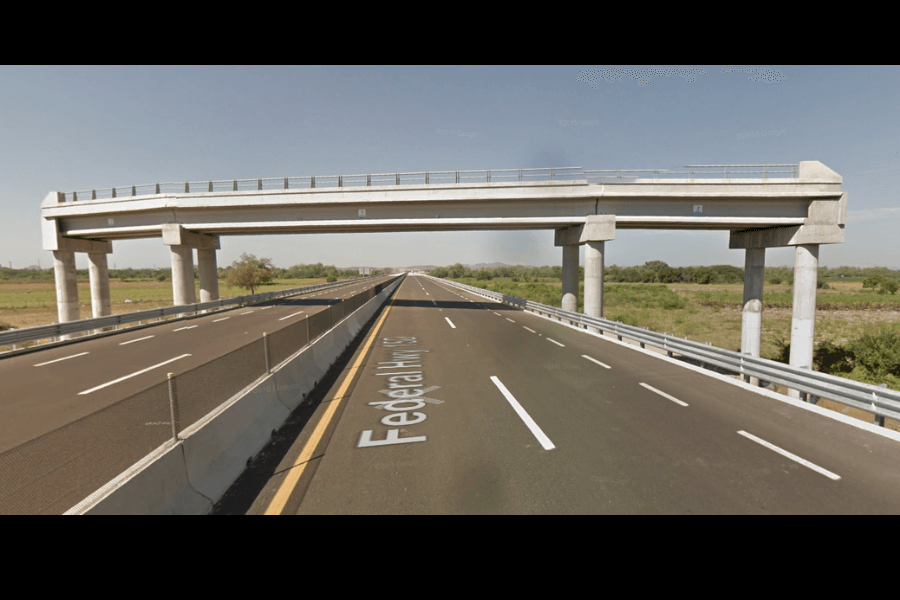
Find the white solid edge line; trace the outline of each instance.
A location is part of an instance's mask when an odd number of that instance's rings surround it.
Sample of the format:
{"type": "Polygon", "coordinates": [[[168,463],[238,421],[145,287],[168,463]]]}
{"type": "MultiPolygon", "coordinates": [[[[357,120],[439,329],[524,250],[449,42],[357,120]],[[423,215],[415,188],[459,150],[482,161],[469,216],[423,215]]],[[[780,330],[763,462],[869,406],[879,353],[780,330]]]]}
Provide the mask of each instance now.
{"type": "Polygon", "coordinates": [[[526,326],[523,326],[523,328],[533,333],[536,333],[536,331],[526,326]]]}
{"type": "Polygon", "coordinates": [[[448,317],[445,317],[445,319],[451,327],[455,329],[456,327],[448,317]]]}
{"type": "Polygon", "coordinates": [[[841,477],[827,470],[799,457],[776,446],[742,430],[737,433],[768,448],[825,476],[836,481],[841,479],[841,477]]]}
{"type": "Polygon", "coordinates": [[[211,321],[213,322],[217,322],[229,319],[231,317],[225,317],[223,318],[218,319],[211,321]]]}
{"type": "Polygon", "coordinates": [[[544,338],[547,339],[549,341],[562,347],[565,347],[565,345],[550,338],[544,338]]]}
{"type": "Polygon", "coordinates": [[[184,354],[182,355],[134,373],[109,382],[82,392],[79,392],[79,395],[84,395],[117,383],[159,367],[185,357],[191,356],[191,354],[184,354]]]}
{"type": "Polygon", "coordinates": [[[119,345],[125,345],[139,341],[152,338],[156,336],[154,335],[149,335],[151,336],[146,336],[141,338],[135,339],[125,342],[119,343],[119,345]]]}
{"type": "Polygon", "coordinates": [[[669,395],[655,388],[644,383],[640,383],[639,385],[664,397],[680,405],[687,407],[688,404],[669,395]]]}
{"type": "Polygon", "coordinates": [[[294,313],[285,317],[284,317],[277,320],[284,320],[302,313],[304,311],[299,311],[301,312],[294,313]]]}
{"type": "Polygon", "coordinates": [[[89,354],[89,352],[84,352],[78,354],[69,356],[67,357],[61,358],[46,362],[33,365],[35,367],[43,366],[46,365],[76,357],[84,355],[89,354]]]}
{"type": "Polygon", "coordinates": [[[508,390],[496,376],[491,376],[490,379],[498,388],[520,417],[540,443],[545,450],[551,450],[555,448],[554,445],[512,395],[508,390]]]}
{"type": "Polygon", "coordinates": [[[173,330],[173,332],[190,329],[198,327],[198,325],[193,325],[195,326],[189,326],[183,327],[173,330]]]}
{"type": "Polygon", "coordinates": [[[586,355],[582,355],[582,357],[610,370],[611,368],[610,366],[595,359],[586,355]]]}

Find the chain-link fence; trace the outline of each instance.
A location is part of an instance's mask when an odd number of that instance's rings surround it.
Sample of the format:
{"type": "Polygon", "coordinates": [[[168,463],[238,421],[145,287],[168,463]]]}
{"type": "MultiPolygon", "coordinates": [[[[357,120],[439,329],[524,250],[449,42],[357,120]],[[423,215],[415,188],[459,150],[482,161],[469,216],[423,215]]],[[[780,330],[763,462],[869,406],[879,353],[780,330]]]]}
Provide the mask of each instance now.
{"type": "Polygon", "coordinates": [[[387,281],[230,352],[82,418],[6,451],[0,453],[0,514],[62,514],[173,438],[173,432],[181,433],[282,362],[320,336],[391,283],[387,281]]]}

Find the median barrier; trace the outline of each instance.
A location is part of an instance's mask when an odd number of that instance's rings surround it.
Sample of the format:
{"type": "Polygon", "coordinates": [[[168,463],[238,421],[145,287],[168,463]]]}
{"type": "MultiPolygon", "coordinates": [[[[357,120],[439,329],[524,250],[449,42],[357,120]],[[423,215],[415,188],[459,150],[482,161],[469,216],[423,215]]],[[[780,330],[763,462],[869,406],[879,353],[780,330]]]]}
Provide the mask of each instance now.
{"type": "Polygon", "coordinates": [[[355,311],[265,375],[180,433],[177,442],[169,441],[124,473],[71,509],[65,514],[206,514],[244,470],[249,460],[265,446],[272,434],[303,401],[378,309],[400,284],[401,278],[388,285],[355,311]]]}

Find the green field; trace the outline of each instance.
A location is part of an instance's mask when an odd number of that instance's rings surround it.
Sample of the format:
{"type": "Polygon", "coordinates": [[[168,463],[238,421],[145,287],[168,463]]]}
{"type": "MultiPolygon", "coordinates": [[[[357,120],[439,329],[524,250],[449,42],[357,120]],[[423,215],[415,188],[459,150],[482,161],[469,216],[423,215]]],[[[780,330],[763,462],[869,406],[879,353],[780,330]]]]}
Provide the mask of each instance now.
{"type": "MultiPolygon", "coordinates": [[[[54,283],[0,283],[0,329],[29,327],[57,322],[56,292],[54,283]]],[[[169,306],[173,303],[172,281],[159,282],[154,280],[130,280],[124,283],[113,279],[110,283],[110,292],[113,314],[123,313],[169,306]]],[[[317,284],[326,282],[324,278],[311,279],[279,279],[257,288],[255,293],[262,293],[317,284]]],[[[89,281],[78,280],[78,291],[82,319],[92,317],[89,281]]],[[[249,294],[248,290],[228,286],[222,278],[219,282],[220,299],[224,299],[249,294]]],[[[199,301],[199,286],[198,282],[195,294],[199,301]]]]}

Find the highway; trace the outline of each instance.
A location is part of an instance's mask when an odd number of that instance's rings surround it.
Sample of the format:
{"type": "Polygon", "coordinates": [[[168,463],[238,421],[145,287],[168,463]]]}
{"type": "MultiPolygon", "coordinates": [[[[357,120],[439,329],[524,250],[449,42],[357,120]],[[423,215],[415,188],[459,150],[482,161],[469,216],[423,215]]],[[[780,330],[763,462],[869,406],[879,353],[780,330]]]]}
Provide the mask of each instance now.
{"type": "MultiPolygon", "coordinates": [[[[163,322],[157,325],[97,338],[10,357],[0,360],[0,378],[3,382],[3,393],[0,400],[0,453],[106,408],[165,380],[168,372],[180,375],[232,352],[267,333],[271,336],[316,314],[352,295],[388,279],[381,277],[363,279],[344,285],[225,311],[213,312],[199,317],[163,322]]],[[[220,375],[206,386],[212,390],[226,378],[220,375]]],[[[219,404],[228,398],[220,397],[219,404]]]]}
{"type": "Polygon", "coordinates": [[[258,490],[234,489],[227,495],[251,494],[245,514],[893,514],[900,512],[900,443],[716,379],[545,318],[496,303],[429,278],[410,275],[388,302],[296,440],[258,490]]]}

